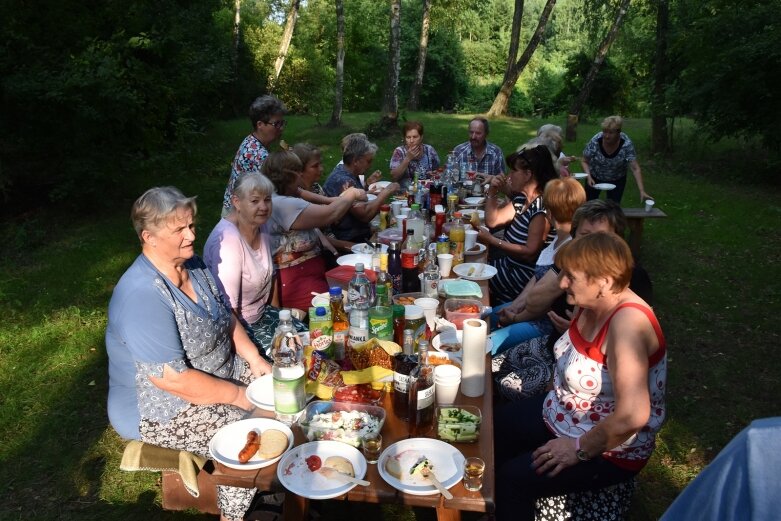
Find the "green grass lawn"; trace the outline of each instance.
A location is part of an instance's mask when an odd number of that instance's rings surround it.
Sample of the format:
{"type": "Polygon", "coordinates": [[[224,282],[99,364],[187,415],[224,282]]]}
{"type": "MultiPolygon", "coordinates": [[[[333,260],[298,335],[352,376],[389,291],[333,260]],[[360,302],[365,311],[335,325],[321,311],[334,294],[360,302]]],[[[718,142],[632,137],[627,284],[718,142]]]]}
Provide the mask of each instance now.
{"type": "MultiPolygon", "coordinates": [[[[140,250],[128,218],[131,203],[145,187],[174,183],[188,195],[198,195],[199,250],[217,219],[232,156],[250,126],[243,120],[221,122],[174,157],[149,163],[117,193],[107,194],[113,209],[87,218],[82,211],[67,215],[55,210],[28,215],[3,224],[0,230],[0,390],[0,482],[4,488],[0,519],[207,519],[196,513],[162,513],[158,475],[151,473],[127,473],[117,470],[123,445],[108,425],[105,404],[108,384],[104,343],[107,304],[114,284],[140,250]]],[[[623,128],[638,145],[646,187],[669,218],[646,223],[642,259],[654,282],[655,303],[669,346],[669,414],[651,464],[641,473],[631,519],[657,519],[678,493],[736,433],[756,418],[781,415],[779,403],[781,364],[775,350],[780,339],[775,313],[779,308],[779,268],[781,200],[778,182],[761,182],[747,144],[727,142],[709,143],[687,126],[676,123],[676,152],[664,158],[649,158],[649,121],[629,119],[623,128]]],[[[343,130],[315,127],[313,118],[293,116],[283,138],[290,144],[306,141],[323,147],[326,175],[339,159],[338,142],[344,133],[362,130],[377,114],[347,114],[343,130]]],[[[467,115],[407,114],[425,122],[425,141],[435,146],[443,160],[448,150],[466,139],[467,115]]],[[[541,120],[507,119],[493,122],[489,138],[508,152],[531,137],[541,120]]],[[[382,519],[430,519],[431,511],[328,505],[324,510],[324,519],[344,519],[346,507],[353,516],[381,512],[382,519]]],[[[388,175],[388,159],[401,136],[380,140],[375,166],[388,175]]],[[[599,126],[581,123],[578,142],[565,144],[565,152],[577,155],[599,126]]],[[[640,205],[632,179],[623,198],[626,206],[640,205]]]]}

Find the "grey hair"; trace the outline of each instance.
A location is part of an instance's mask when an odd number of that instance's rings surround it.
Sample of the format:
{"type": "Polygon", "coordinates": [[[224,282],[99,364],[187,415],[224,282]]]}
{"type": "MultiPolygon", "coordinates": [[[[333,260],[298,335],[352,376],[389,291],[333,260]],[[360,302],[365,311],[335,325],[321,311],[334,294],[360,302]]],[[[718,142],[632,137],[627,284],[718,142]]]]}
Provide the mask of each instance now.
{"type": "Polygon", "coordinates": [[[623,119],[621,116],[613,115],[607,117],[602,121],[601,126],[602,130],[606,129],[621,130],[623,125],[623,119]]]}
{"type": "Polygon", "coordinates": [[[196,196],[186,197],[178,188],[170,186],[155,187],[148,190],[135,201],[131,210],[131,221],[136,232],[143,245],[142,231],[147,230],[156,230],[178,210],[183,209],[191,210],[194,218],[197,213],[196,196]]]}
{"type": "Polygon", "coordinates": [[[561,135],[554,131],[550,130],[538,135],[537,139],[549,149],[555,161],[559,156],[562,151],[562,147],[563,143],[561,135]]]}
{"type": "Polygon", "coordinates": [[[268,122],[271,116],[285,114],[287,110],[284,104],[276,97],[272,95],[264,95],[255,99],[250,106],[248,113],[249,118],[251,122],[253,132],[257,127],[258,121],[268,122]]]}
{"type": "Polygon", "coordinates": [[[376,154],[378,148],[377,145],[371,142],[367,139],[355,138],[348,142],[343,152],[343,160],[346,165],[351,165],[355,160],[368,154],[376,154]]]}
{"type": "MultiPolygon", "coordinates": [[[[233,195],[240,199],[244,199],[256,192],[264,196],[270,195],[274,193],[274,186],[270,179],[258,172],[251,172],[241,175],[235,185],[233,195]]],[[[235,211],[235,207],[231,206],[231,211],[235,211]]]]}
{"type": "Polygon", "coordinates": [[[353,140],[359,139],[368,140],[368,136],[364,133],[352,133],[344,136],[341,141],[340,146],[343,153],[350,142],[353,140]]]}
{"type": "Polygon", "coordinates": [[[622,237],[627,227],[627,219],[622,209],[619,204],[611,200],[606,200],[596,199],[587,201],[576,210],[572,219],[571,236],[575,238],[578,227],[584,222],[595,222],[605,219],[613,232],[622,237]]]}
{"type": "Polygon", "coordinates": [[[545,124],[538,128],[537,136],[551,132],[557,133],[560,137],[563,135],[563,131],[561,127],[557,125],[553,124],[545,124]]]}

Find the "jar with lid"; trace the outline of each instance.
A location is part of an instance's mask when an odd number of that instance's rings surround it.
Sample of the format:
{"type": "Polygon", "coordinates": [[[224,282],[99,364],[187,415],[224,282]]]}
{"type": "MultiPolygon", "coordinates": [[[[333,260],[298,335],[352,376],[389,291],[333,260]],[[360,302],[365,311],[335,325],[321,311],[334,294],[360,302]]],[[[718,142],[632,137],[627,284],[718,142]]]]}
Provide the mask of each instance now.
{"type": "Polygon", "coordinates": [[[414,333],[414,343],[415,351],[417,351],[419,340],[426,338],[426,321],[423,308],[416,305],[407,305],[405,308],[405,330],[412,330],[414,333]]]}

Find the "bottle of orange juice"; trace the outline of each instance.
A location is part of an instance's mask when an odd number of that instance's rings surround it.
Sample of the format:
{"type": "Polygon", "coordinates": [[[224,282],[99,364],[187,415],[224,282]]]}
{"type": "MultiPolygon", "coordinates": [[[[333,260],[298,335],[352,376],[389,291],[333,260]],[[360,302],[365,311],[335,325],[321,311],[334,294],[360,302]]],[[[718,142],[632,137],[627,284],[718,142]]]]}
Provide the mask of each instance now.
{"type": "Polygon", "coordinates": [[[465,235],[465,229],[461,217],[461,212],[454,212],[454,219],[449,230],[450,252],[453,256],[452,263],[453,266],[463,263],[464,259],[465,235]]]}

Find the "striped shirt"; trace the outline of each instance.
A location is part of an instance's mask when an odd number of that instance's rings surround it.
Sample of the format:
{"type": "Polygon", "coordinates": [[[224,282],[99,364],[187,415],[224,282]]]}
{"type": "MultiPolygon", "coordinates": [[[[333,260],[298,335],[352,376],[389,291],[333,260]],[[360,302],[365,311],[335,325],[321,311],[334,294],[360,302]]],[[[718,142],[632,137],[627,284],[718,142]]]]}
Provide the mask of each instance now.
{"type": "MultiPolygon", "coordinates": [[[[517,297],[534,274],[535,262],[529,264],[512,258],[508,255],[496,260],[492,263],[497,270],[497,274],[491,279],[489,285],[492,301],[494,305],[510,302],[517,297]]],[[[526,200],[526,196],[522,194],[514,197],[512,203],[517,211],[513,220],[506,228],[503,241],[513,244],[525,245],[528,240],[529,225],[535,216],[546,213],[540,195],[523,211],[526,200]]],[[[545,245],[550,244],[555,238],[555,231],[551,229],[545,239],[545,245]]]]}

